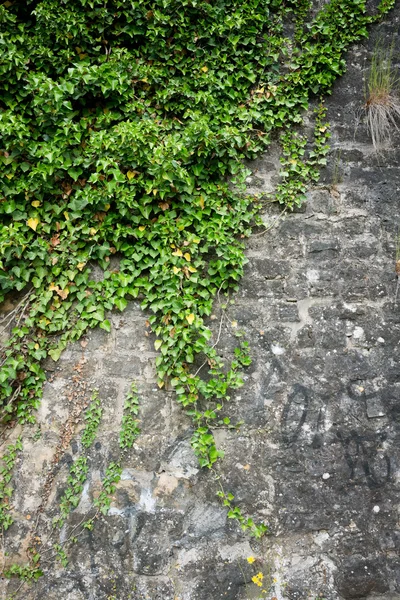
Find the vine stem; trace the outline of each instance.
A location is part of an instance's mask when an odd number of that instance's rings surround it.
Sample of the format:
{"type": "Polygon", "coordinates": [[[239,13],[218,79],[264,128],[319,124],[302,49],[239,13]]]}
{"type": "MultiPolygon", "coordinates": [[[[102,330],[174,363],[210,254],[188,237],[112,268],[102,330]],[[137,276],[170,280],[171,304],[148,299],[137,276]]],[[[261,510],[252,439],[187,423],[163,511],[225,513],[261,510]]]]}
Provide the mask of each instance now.
{"type": "MultiPolygon", "coordinates": [[[[220,322],[218,335],[217,338],[216,342],[212,345],[210,349],[214,349],[217,345],[219,342],[221,334],[223,321],[224,319],[224,313],[223,311],[222,316],[220,322]]],[[[196,377],[198,374],[207,363],[208,362],[207,359],[206,359],[199,368],[198,368],[193,377],[196,377]]]]}
{"type": "Polygon", "coordinates": [[[241,566],[239,559],[237,559],[237,563],[240,571],[243,577],[245,585],[245,588],[247,591],[248,587],[248,586],[245,574],[241,566]]]}
{"type": "Polygon", "coordinates": [[[223,494],[226,495],[226,494],[221,482],[221,475],[217,473],[217,471],[212,467],[210,470],[213,474],[220,487],[223,494]]]}
{"type": "MultiPolygon", "coordinates": [[[[78,524],[74,526],[66,540],[65,540],[60,544],[63,548],[73,537],[79,537],[83,533],[83,529],[79,532],[78,532],[77,536],[74,535],[75,531],[85,522],[92,509],[89,510],[78,524]]],[[[46,545],[50,541],[54,533],[55,529],[53,529],[50,534],[46,540],[46,545]]],[[[100,512],[98,509],[90,519],[92,521],[98,517],[100,512]]],[[[47,554],[53,550],[53,548],[49,548],[43,552],[42,551],[41,557],[47,554]]],[[[54,554],[53,559],[55,555],[54,554]]]]}
{"type": "MultiPolygon", "coordinates": [[[[10,311],[7,315],[0,320],[0,324],[2,324],[9,319],[12,320],[12,316],[16,314],[21,305],[33,292],[32,288],[20,301],[15,308],[10,311]]],[[[1,334],[4,330],[8,325],[9,324],[7,324],[0,332],[1,334]]]]}
{"type": "MultiPolygon", "coordinates": [[[[5,410],[15,399],[18,395],[21,390],[21,384],[20,384],[13,393],[11,397],[6,406],[4,407],[0,413],[0,418],[4,417],[5,410]]],[[[1,445],[7,441],[10,437],[13,432],[12,429],[7,437],[3,437],[4,432],[7,430],[7,425],[0,430],[0,438],[2,438],[1,445]]]]}
{"type": "Polygon", "coordinates": [[[11,596],[10,596],[9,600],[13,600],[24,585],[25,583],[25,581],[22,581],[18,588],[17,588],[15,592],[12,592],[11,596]]]}
{"type": "MultiPolygon", "coordinates": [[[[219,329],[216,341],[215,342],[210,348],[213,349],[216,347],[219,342],[222,330],[223,320],[224,322],[225,313],[224,309],[220,309],[222,310],[222,314],[219,326],[219,329]]],[[[207,358],[197,370],[194,375],[195,378],[198,374],[207,363],[207,358]]],[[[219,305],[220,303],[220,293],[222,285],[221,285],[217,293],[219,305]]]]}
{"type": "Polygon", "coordinates": [[[14,400],[18,395],[21,390],[21,383],[14,391],[12,395],[5,408],[7,408],[14,400]]]}
{"type": "Polygon", "coordinates": [[[4,571],[5,567],[5,549],[4,532],[4,528],[2,525],[1,530],[1,538],[2,556],[2,571],[4,571]]]}
{"type": "Polygon", "coordinates": [[[269,231],[277,225],[277,224],[283,217],[287,211],[287,207],[284,208],[284,209],[272,223],[266,227],[263,231],[256,234],[253,234],[252,237],[258,237],[265,234],[265,233],[269,231]]]}

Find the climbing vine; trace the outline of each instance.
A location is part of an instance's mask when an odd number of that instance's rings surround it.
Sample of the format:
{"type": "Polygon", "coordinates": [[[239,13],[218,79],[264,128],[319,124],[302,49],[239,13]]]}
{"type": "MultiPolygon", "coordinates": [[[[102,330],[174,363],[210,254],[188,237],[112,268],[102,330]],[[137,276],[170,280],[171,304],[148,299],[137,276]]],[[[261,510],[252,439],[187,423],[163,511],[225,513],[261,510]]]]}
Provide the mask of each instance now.
{"type": "Polygon", "coordinates": [[[13,520],[9,512],[10,510],[10,500],[13,493],[13,489],[9,484],[11,480],[14,467],[18,452],[22,451],[22,442],[21,437],[18,437],[15,444],[10,444],[7,446],[6,453],[1,457],[2,465],[0,468],[0,526],[2,535],[12,524],[13,520]]]}
{"type": "MultiPolygon", "coordinates": [[[[216,295],[236,288],[245,264],[243,240],[259,222],[259,200],[246,194],[244,159],[254,159],[277,137],[282,147],[281,181],[274,198],[289,209],[302,202],[308,184],[317,180],[320,166],[324,164],[329,134],[323,103],[316,109],[314,134],[309,139],[300,130],[306,109],[330,91],[334,81],[345,69],[344,53],[351,43],[367,36],[367,27],[391,9],[395,0],[383,0],[374,14],[367,14],[365,0],[332,0],[315,14],[310,3],[275,0],[215,0],[131,0],[8,0],[0,6],[0,135],[0,302],[11,294],[20,298],[3,325],[10,333],[0,355],[0,417],[3,427],[34,422],[45,379],[43,360],[49,356],[56,362],[65,348],[96,325],[110,332],[109,311],[124,311],[130,299],[138,299],[149,318],[159,356],[156,360],[159,387],[173,386],[178,401],[193,420],[192,446],[201,466],[210,468],[220,456],[211,428],[219,423],[230,390],[242,385],[241,371],[250,361],[246,343],[239,346],[228,369],[219,357],[206,322],[216,295]],[[207,380],[192,366],[197,358],[209,367],[207,380]]],[[[121,445],[128,448],[138,434],[134,390],[127,402],[121,445]]],[[[254,526],[232,504],[233,496],[220,492],[232,515],[251,530],[254,526]]],[[[71,486],[80,490],[82,482],[78,472],[70,472],[71,486]]],[[[119,476],[119,464],[108,474],[110,490],[119,476]]],[[[66,514],[76,501],[73,490],[64,503],[66,514]]],[[[101,419],[101,407],[93,405],[93,419],[101,419]]]]}

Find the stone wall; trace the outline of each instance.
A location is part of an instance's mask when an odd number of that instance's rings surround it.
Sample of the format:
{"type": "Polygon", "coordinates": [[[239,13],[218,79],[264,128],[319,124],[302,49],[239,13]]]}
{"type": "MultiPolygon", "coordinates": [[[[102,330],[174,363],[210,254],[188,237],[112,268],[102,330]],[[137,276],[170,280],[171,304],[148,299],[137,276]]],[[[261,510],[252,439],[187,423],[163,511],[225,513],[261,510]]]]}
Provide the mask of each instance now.
{"type": "MultiPolygon", "coordinates": [[[[363,75],[376,40],[381,34],[389,44],[400,23],[399,6],[382,25],[374,29],[370,40],[349,52],[347,73],[337,84],[327,106],[333,134],[330,160],[319,185],[308,193],[307,203],[297,212],[283,216],[273,204],[263,217],[275,225],[269,232],[256,234],[248,241],[246,274],[226,312],[216,300],[212,324],[222,357],[229,359],[237,342],[234,332],[243,328],[250,343],[253,362],[245,377],[245,386],[233,394],[226,412],[234,422],[244,421],[239,430],[219,429],[214,433],[226,456],[217,469],[224,489],[234,492],[236,502],[255,518],[269,523],[270,533],[261,542],[247,537],[227,515],[215,493],[219,488],[215,473],[199,470],[190,447],[191,426],[171,393],[156,388],[154,340],[148,333],[145,316],[134,302],[122,315],[112,315],[112,334],[94,330],[87,339],[66,351],[58,363],[48,364],[49,378],[38,417],[39,428],[24,428],[24,449],[15,474],[14,523],[5,539],[5,551],[24,562],[24,549],[31,532],[41,538],[45,576],[30,587],[22,587],[15,597],[30,600],[242,600],[255,598],[299,600],[365,598],[400,599],[400,459],[399,440],[400,404],[400,294],[396,303],[395,249],[400,210],[400,136],[395,131],[391,145],[377,157],[362,120],[363,75]],[[70,551],[68,567],[47,560],[51,527],[72,461],[82,452],[79,435],[82,413],[92,389],[98,388],[105,409],[97,441],[90,453],[90,474],[79,505],[59,535],[62,542],[84,520],[110,461],[119,459],[118,439],[123,402],[132,380],[137,381],[141,403],[141,434],[131,451],[123,457],[123,472],[108,515],[101,518],[92,531],[84,530],[70,551]],[[263,589],[250,579],[258,572],[263,573],[263,589]]],[[[278,157],[274,152],[254,163],[248,189],[259,192],[271,191],[277,179],[278,157]]],[[[20,584],[3,582],[4,599],[20,584]]]]}

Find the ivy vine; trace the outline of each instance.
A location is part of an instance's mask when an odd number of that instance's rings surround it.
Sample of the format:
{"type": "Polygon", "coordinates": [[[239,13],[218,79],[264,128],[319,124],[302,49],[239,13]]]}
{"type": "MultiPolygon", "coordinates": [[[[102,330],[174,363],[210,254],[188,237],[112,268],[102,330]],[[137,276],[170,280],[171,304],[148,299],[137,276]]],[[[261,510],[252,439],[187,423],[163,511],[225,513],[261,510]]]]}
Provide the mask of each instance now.
{"type": "MultiPolygon", "coordinates": [[[[98,325],[109,332],[108,311],[124,311],[130,299],[139,299],[156,337],[158,385],[173,385],[177,399],[194,423],[192,446],[201,466],[210,468],[220,456],[212,431],[231,389],[242,385],[241,371],[250,361],[246,344],[240,344],[230,367],[226,369],[211,342],[211,331],[206,323],[216,294],[236,290],[245,263],[244,240],[258,221],[259,200],[246,194],[244,159],[254,159],[277,137],[282,147],[281,181],[274,198],[289,209],[302,202],[308,184],[317,180],[320,166],[324,164],[329,135],[323,104],[316,110],[314,139],[306,139],[299,130],[310,103],[329,93],[336,78],[345,71],[344,55],[350,44],[366,36],[368,25],[380,19],[394,4],[394,0],[382,0],[373,15],[367,13],[365,0],[332,0],[316,13],[309,0],[296,1],[284,0],[153,0],[7,0],[0,7],[0,301],[17,294],[20,301],[2,322],[10,335],[0,352],[0,420],[3,426],[34,422],[45,379],[43,360],[49,356],[56,362],[64,348],[98,325]],[[196,358],[208,365],[210,377],[206,380],[192,367],[196,358]],[[95,265],[101,268],[101,277],[94,277],[95,265]]],[[[134,395],[127,404],[122,445],[129,446],[138,433],[134,395]]],[[[221,491],[221,495],[234,516],[233,496],[221,491]]],[[[111,490],[121,468],[117,464],[109,476],[111,490]]],[[[254,524],[240,515],[239,521],[251,530],[254,524]]],[[[66,498],[65,512],[76,502],[66,498]]],[[[98,405],[95,418],[102,416],[98,405]]]]}

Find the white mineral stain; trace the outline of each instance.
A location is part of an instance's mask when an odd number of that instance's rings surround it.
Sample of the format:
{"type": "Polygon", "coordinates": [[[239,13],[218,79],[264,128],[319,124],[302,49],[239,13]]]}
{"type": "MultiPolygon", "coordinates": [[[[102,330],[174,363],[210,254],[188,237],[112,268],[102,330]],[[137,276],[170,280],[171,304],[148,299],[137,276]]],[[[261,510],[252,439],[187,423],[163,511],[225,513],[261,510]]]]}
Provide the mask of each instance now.
{"type": "Polygon", "coordinates": [[[353,333],[353,337],[356,339],[362,339],[364,336],[364,331],[362,327],[356,326],[354,329],[353,333]]]}
{"type": "Polygon", "coordinates": [[[142,488],[140,497],[138,507],[146,512],[151,513],[155,512],[156,501],[152,495],[152,491],[148,488],[142,488]]]}
{"type": "Polygon", "coordinates": [[[92,503],[91,499],[89,495],[90,481],[86,481],[83,487],[80,502],[78,508],[78,512],[83,513],[87,513],[90,509],[92,505],[92,503]]]}
{"type": "Polygon", "coordinates": [[[274,594],[277,600],[284,600],[284,596],[285,584],[284,580],[282,578],[282,547],[277,546],[275,552],[276,552],[274,562],[274,566],[275,568],[273,573],[272,578],[274,585],[274,594]]]}
{"type": "Polygon", "coordinates": [[[317,282],[320,278],[318,270],[310,269],[308,270],[307,271],[306,276],[308,281],[314,283],[312,282],[317,282]]]}
{"type": "Polygon", "coordinates": [[[271,344],[271,350],[274,355],[282,355],[285,353],[285,349],[278,345],[271,344]]]}

